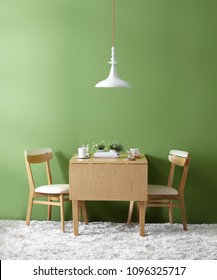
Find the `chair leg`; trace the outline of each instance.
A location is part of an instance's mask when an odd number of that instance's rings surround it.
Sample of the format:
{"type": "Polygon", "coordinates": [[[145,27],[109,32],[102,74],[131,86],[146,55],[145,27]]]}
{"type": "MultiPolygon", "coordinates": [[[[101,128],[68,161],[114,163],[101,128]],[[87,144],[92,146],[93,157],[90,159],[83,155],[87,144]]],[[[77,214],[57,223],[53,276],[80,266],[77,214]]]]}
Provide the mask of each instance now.
{"type": "Polygon", "coordinates": [[[135,201],[130,201],[129,209],[128,213],[127,224],[130,225],[132,217],[134,202],[135,201]]]}
{"type": "Polygon", "coordinates": [[[30,194],[29,197],[27,210],[26,219],[26,225],[30,225],[31,214],[32,212],[33,200],[33,198],[34,200],[33,195],[30,194]]]}
{"type": "Polygon", "coordinates": [[[88,223],[88,221],[86,209],[85,201],[81,201],[81,210],[82,212],[85,225],[89,224],[88,223]]]}
{"type": "Polygon", "coordinates": [[[140,216],[139,211],[139,207],[140,203],[138,202],[136,203],[137,209],[136,207],[137,213],[137,222],[139,222],[140,216]]]}
{"type": "Polygon", "coordinates": [[[180,207],[182,222],[183,226],[183,230],[187,231],[187,222],[186,217],[185,206],[184,199],[182,198],[180,198],[180,207]]]}
{"type": "MultiPolygon", "coordinates": [[[[173,224],[173,208],[174,207],[170,206],[168,210],[169,212],[169,220],[170,224],[173,224]]],[[[169,200],[169,203],[172,204],[173,201],[171,200],[169,200]]]]}
{"type": "Polygon", "coordinates": [[[82,213],[81,201],[78,201],[78,221],[81,221],[81,213],[82,215],[81,211],[82,213]]]}
{"type": "Polygon", "coordinates": [[[63,195],[60,195],[60,207],[61,221],[61,227],[63,233],[65,230],[64,214],[64,199],[63,195]]]}
{"type": "MultiPolygon", "coordinates": [[[[47,218],[49,222],[51,219],[52,205],[48,205],[48,217],[47,218]]],[[[51,199],[51,196],[48,196],[48,200],[50,203],[51,199]]]]}

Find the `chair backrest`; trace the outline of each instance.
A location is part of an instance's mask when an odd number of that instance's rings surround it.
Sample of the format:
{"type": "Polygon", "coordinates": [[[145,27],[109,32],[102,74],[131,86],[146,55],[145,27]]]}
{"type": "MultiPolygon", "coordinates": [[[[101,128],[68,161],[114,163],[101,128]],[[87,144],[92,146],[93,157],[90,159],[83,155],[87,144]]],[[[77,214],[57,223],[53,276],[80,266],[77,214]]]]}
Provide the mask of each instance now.
{"type": "Polygon", "coordinates": [[[50,165],[49,161],[51,160],[53,155],[52,153],[52,149],[50,148],[41,148],[39,149],[34,149],[26,150],[24,151],[24,155],[25,159],[26,167],[28,178],[30,189],[30,191],[34,192],[35,187],[32,170],[31,168],[31,164],[36,164],[45,163],[46,167],[46,172],[47,176],[48,184],[52,184],[52,178],[51,174],[50,165]]]}
{"type": "Polygon", "coordinates": [[[176,166],[180,166],[183,167],[183,171],[182,173],[180,182],[179,187],[179,194],[181,194],[183,195],[187,177],[188,170],[190,162],[190,157],[189,153],[185,151],[175,150],[171,150],[169,153],[169,154],[168,158],[171,163],[171,165],[168,180],[168,186],[171,187],[173,186],[174,175],[175,173],[175,168],[176,166]]]}

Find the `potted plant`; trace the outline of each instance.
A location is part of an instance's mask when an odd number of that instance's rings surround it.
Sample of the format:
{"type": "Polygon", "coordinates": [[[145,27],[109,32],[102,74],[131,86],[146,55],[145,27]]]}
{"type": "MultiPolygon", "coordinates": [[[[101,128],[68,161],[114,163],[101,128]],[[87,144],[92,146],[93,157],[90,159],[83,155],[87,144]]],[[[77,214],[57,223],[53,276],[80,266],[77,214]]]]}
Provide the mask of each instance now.
{"type": "Polygon", "coordinates": [[[111,152],[119,152],[117,153],[124,151],[125,149],[123,144],[122,143],[118,143],[115,139],[115,141],[109,144],[109,148],[111,152]]]}
{"type": "Polygon", "coordinates": [[[94,152],[100,151],[104,151],[106,146],[105,143],[105,142],[106,141],[102,140],[98,143],[93,143],[92,148],[94,152]]]}

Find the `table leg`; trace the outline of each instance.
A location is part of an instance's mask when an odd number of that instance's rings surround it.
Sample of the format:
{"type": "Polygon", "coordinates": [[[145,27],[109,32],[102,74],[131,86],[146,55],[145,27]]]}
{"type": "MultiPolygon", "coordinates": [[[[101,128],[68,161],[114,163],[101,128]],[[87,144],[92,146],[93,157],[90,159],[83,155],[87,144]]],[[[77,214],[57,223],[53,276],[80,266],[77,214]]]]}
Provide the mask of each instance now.
{"type": "Polygon", "coordinates": [[[145,201],[140,201],[139,204],[139,216],[140,232],[140,236],[145,236],[145,217],[147,202],[145,201]]]}
{"type": "Polygon", "coordinates": [[[72,203],[73,219],[74,235],[77,236],[78,236],[79,232],[78,234],[78,223],[79,213],[78,204],[78,200],[73,200],[72,203]]]}

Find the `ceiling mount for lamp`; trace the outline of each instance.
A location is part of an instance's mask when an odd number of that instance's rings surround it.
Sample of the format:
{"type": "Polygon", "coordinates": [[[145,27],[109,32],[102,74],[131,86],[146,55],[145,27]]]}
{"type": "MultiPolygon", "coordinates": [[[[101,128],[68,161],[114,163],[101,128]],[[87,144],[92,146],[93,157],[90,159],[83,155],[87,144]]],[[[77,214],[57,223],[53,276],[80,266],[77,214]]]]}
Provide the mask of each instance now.
{"type": "Polygon", "coordinates": [[[109,75],[106,79],[96,84],[95,87],[106,87],[110,88],[115,87],[123,87],[128,88],[132,86],[127,82],[119,78],[116,68],[116,64],[119,63],[116,61],[115,54],[114,40],[115,30],[115,0],[112,0],[112,16],[113,14],[112,21],[112,44],[111,55],[111,59],[109,62],[110,65],[111,63],[111,67],[109,75]]]}

